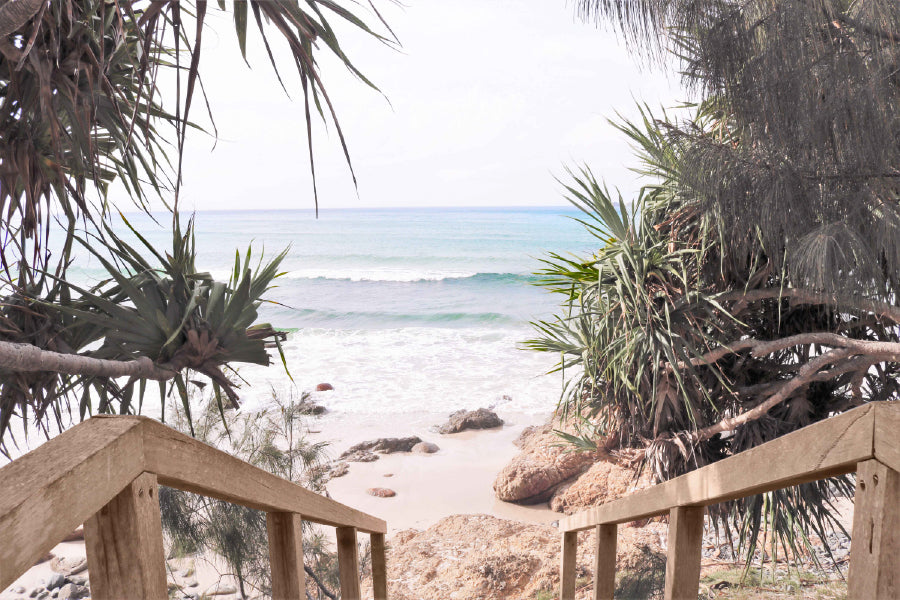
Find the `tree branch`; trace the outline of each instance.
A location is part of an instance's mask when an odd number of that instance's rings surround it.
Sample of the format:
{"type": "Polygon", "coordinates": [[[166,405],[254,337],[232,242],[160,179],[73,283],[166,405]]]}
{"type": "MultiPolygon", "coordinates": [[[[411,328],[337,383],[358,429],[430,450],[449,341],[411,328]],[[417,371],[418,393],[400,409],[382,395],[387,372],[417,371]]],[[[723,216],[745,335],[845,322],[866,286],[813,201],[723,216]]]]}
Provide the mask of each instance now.
{"type": "Polygon", "coordinates": [[[849,306],[870,312],[882,318],[887,318],[896,323],[900,324],[900,308],[886,302],[861,298],[847,295],[828,294],[797,288],[764,288],[751,290],[728,292],[715,298],[719,301],[737,301],[742,304],[765,299],[780,298],[789,299],[798,304],[822,304],[838,306],[849,306]]]}
{"type": "Polygon", "coordinates": [[[0,341],[0,367],[15,371],[48,371],[76,375],[111,377],[131,377],[163,381],[173,378],[178,372],[156,364],[150,358],[142,357],[132,361],[102,359],[75,354],[65,354],[42,349],[29,344],[0,341]]]}
{"type": "Polygon", "coordinates": [[[866,356],[847,364],[836,367],[824,373],[818,372],[823,368],[853,356],[856,352],[849,348],[837,348],[810,360],[800,369],[795,377],[788,381],[775,393],[759,405],[737,416],[725,418],[713,425],[699,430],[695,435],[699,441],[706,440],[717,434],[733,430],[737,427],[750,421],[760,418],[772,408],[785,400],[795,391],[813,381],[819,380],[825,375],[830,379],[841,374],[862,368],[867,368],[874,362],[878,362],[882,360],[890,360],[890,356],[866,356]]]}

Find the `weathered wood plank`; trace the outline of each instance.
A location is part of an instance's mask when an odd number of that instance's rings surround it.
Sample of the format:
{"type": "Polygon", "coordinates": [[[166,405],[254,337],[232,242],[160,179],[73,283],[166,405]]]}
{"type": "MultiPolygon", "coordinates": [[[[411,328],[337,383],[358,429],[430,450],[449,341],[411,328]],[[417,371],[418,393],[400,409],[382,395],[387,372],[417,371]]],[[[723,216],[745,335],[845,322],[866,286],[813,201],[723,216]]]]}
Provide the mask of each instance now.
{"type": "Polygon", "coordinates": [[[370,535],[371,558],[374,600],[387,600],[387,579],[386,558],[385,535],[374,533],[370,535]]]}
{"type": "Polygon", "coordinates": [[[386,533],[386,523],[382,520],[334,501],[253,466],[151,419],[142,419],[146,470],[154,472],[158,475],[159,483],[269,512],[285,512],[302,514],[305,520],[333,526],[352,526],[369,533],[386,533]]]}
{"type": "Polygon", "coordinates": [[[670,513],[665,584],[665,600],[695,600],[698,596],[705,507],[676,507],[671,509],[670,513]]]}
{"type": "Polygon", "coordinates": [[[874,450],[875,458],[895,471],[900,472],[900,402],[878,402],[872,406],[875,411],[874,450]]]}
{"type": "Polygon", "coordinates": [[[575,596],[576,578],[577,542],[577,532],[563,532],[561,542],[560,590],[560,600],[574,600],[575,596]]]}
{"type": "Polygon", "coordinates": [[[272,590],[272,600],[306,600],[306,591],[302,537],[302,516],[296,513],[270,512],[266,516],[272,590]]]}
{"type": "Polygon", "coordinates": [[[588,529],[600,524],[621,523],[664,514],[673,506],[707,505],[855,471],[857,463],[872,458],[874,454],[875,406],[867,405],[814,424],[765,444],[674,479],[561,520],[560,530],[573,531],[588,529]],[[785,461],[783,456],[791,456],[793,460],[785,461]],[[796,448],[804,448],[799,454],[796,448]]]}
{"type": "Polygon", "coordinates": [[[613,524],[596,526],[596,541],[594,561],[594,583],[593,600],[613,600],[615,589],[616,555],[617,539],[617,525],[613,524]]]}
{"type": "Polygon", "coordinates": [[[156,476],[150,473],[143,473],[84,523],[86,549],[91,587],[91,597],[97,600],[115,600],[123,598],[132,598],[138,600],[156,600],[167,597],[167,587],[165,561],[156,476]]]}
{"type": "Polygon", "coordinates": [[[360,588],[359,565],[357,537],[357,530],[353,527],[337,527],[336,531],[341,595],[341,600],[361,600],[360,588]]]}
{"type": "Polygon", "coordinates": [[[62,539],[100,509],[143,471],[142,437],[138,420],[123,417],[116,419],[91,419],[67,431],[0,469],[0,589],[4,589],[62,539]]]}
{"type": "Polygon", "coordinates": [[[853,523],[849,580],[849,597],[856,599],[900,598],[900,473],[876,460],[869,460],[860,464],[858,470],[853,523]]]}

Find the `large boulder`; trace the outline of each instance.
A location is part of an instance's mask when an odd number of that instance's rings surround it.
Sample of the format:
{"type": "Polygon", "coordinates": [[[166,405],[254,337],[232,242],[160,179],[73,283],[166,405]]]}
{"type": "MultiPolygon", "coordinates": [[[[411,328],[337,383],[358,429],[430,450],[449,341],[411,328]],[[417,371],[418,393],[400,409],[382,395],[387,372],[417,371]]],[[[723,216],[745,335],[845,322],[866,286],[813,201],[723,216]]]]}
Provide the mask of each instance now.
{"type": "MultiPolygon", "coordinates": [[[[443,519],[424,531],[410,530],[400,531],[389,540],[387,559],[388,596],[394,600],[503,599],[526,599],[550,597],[559,587],[560,534],[558,529],[548,525],[527,524],[486,515],[455,515],[443,519]]],[[[620,528],[617,546],[617,568],[624,575],[635,563],[648,564],[647,556],[656,557],[664,570],[665,558],[660,552],[660,532],[664,532],[665,525],[653,523],[644,528],[620,528]]],[[[586,531],[578,535],[577,578],[589,580],[592,576],[593,532],[586,531]]],[[[362,597],[371,597],[371,575],[363,580],[362,597]]],[[[592,594],[589,586],[583,586],[575,598],[585,600],[592,594]]],[[[621,594],[616,597],[652,597],[652,593],[635,596],[621,594]]]]}
{"type": "Polygon", "coordinates": [[[448,422],[438,428],[438,432],[442,434],[450,434],[472,429],[488,429],[502,426],[504,422],[495,412],[485,408],[480,408],[473,411],[460,410],[455,412],[450,415],[448,422]]]}
{"type": "Polygon", "coordinates": [[[590,466],[588,470],[576,478],[560,486],[553,495],[550,501],[551,510],[568,514],[573,514],[590,507],[597,506],[624,496],[651,484],[649,476],[645,474],[638,479],[636,470],[605,457],[590,466]]]}
{"type": "Polygon", "coordinates": [[[522,504],[535,504],[548,501],[560,485],[587,469],[595,461],[595,454],[591,452],[575,452],[561,444],[561,439],[552,432],[552,425],[548,424],[538,429],[534,429],[521,436],[518,444],[523,449],[513,460],[500,471],[493,485],[497,498],[504,501],[522,504]]]}
{"type": "Polygon", "coordinates": [[[522,504],[537,504],[548,501],[558,487],[567,480],[580,474],[594,462],[595,457],[593,452],[573,452],[561,445],[561,441],[550,424],[539,429],[535,429],[520,437],[518,445],[523,449],[515,458],[498,473],[494,483],[494,491],[500,500],[522,504]]]}

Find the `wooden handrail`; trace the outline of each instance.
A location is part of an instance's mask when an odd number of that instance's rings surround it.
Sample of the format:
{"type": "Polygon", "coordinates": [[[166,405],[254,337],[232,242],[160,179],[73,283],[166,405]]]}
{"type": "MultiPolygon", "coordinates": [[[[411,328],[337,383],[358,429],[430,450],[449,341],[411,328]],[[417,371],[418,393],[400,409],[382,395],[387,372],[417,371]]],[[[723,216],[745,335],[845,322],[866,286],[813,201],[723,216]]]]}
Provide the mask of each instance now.
{"type": "MultiPolygon", "coordinates": [[[[5,588],[74,529],[84,522],[93,599],[116,598],[119,590],[128,589],[129,597],[165,597],[165,570],[156,485],[161,484],[266,511],[275,598],[304,598],[301,520],[337,527],[344,539],[355,539],[357,530],[372,535],[373,567],[384,571],[384,521],[330,499],[253,466],[149,418],[128,416],[98,416],[83,422],[0,469],[0,589],[5,588]],[[126,578],[130,587],[119,587],[126,578]],[[149,577],[137,576],[149,570],[149,577]]],[[[345,545],[338,555],[342,571],[355,569],[342,575],[342,598],[359,598],[356,554],[345,545]]],[[[386,598],[385,573],[373,573],[376,599],[386,598]]]]}
{"type": "Polygon", "coordinates": [[[820,422],[679,477],[561,520],[562,544],[560,597],[564,600],[574,599],[577,532],[595,528],[598,541],[595,560],[594,599],[611,598],[614,587],[616,524],[667,514],[670,518],[666,587],[666,600],[697,597],[704,506],[857,471],[856,507],[853,528],[857,543],[865,537],[865,551],[851,552],[850,598],[900,598],[900,402],[880,402],[866,405],[820,422]]]}

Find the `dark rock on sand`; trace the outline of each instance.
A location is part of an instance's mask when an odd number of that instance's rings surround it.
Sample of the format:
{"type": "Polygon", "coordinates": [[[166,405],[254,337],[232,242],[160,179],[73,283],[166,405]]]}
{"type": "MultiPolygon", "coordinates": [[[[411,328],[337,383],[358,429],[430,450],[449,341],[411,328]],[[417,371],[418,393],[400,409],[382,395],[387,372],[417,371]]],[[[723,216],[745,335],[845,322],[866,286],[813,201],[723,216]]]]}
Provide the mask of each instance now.
{"type": "Polygon", "coordinates": [[[447,423],[438,428],[438,432],[442,434],[448,434],[455,433],[470,429],[488,429],[502,426],[504,422],[499,418],[495,412],[485,408],[480,408],[474,411],[459,410],[451,414],[447,423]]]}
{"type": "Polygon", "coordinates": [[[378,459],[375,453],[384,454],[399,452],[410,452],[414,446],[422,442],[420,438],[416,436],[402,438],[383,438],[362,442],[351,447],[340,456],[340,459],[355,462],[370,462],[378,459]]]}
{"type": "Polygon", "coordinates": [[[396,496],[396,492],[390,489],[386,488],[367,488],[367,493],[373,496],[385,498],[392,497],[396,496]]]}
{"type": "Polygon", "coordinates": [[[334,387],[329,383],[319,383],[316,387],[316,391],[329,391],[334,390],[334,387]]]}

